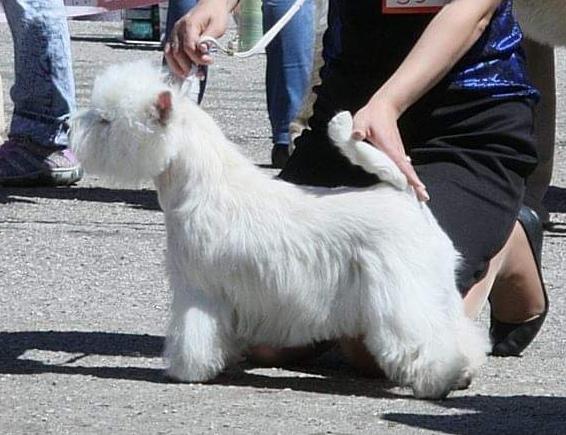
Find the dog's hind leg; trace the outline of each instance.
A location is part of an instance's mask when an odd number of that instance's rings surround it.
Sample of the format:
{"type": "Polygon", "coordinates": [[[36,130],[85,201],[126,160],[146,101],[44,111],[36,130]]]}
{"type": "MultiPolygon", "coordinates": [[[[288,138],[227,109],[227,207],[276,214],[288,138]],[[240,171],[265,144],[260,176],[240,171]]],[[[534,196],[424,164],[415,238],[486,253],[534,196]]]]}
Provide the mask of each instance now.
{"type": "Polygon", "coordinates": [[[419,287],[416,282],[410,289],[411,284],[405,280],[401,285],[391,285],[387,288],[377,288],[366,307],[365,345],[389,378],[401,384],[412,388],[417,398],[438,399],[445,397],[451,390],[455,389],[466,374],[469,362],[458,344],[458,331],[457,324],[451,314],[444,312],[444,307],[434,303],[423,301],[423,292],[427,290],[419,287]]]}
{"type": "MultiPolygon", "coordinates": [[[[462,355],[448,349],[442,344],[430,342],[426,343],[412,342],[409,346],[407,341],[412,339],[388,326],[381,325],[366,335],[364,342],[368,350],[374,357],[389,379],[397,382],[401,385],[412,387],[415,397],[425,399],[441,399],[447,396],[450,391],[458,387],[461,379],[465,376],[466,358],[462,355]]],[[[457,349],[455,343],[453,349],[457,349]]]]}
{"type": "Polygon", "coordinates": [[[165,356],[169,363],[167,375],[178,380],[192,382],[208,381],[214,378],[230,363],[237,357],[239,350],[232,338],[231,327],[231,312],[224,302],[213,297],[200,290],[176,290],[173,292],[172,315],[166,342],[165,356]]]}

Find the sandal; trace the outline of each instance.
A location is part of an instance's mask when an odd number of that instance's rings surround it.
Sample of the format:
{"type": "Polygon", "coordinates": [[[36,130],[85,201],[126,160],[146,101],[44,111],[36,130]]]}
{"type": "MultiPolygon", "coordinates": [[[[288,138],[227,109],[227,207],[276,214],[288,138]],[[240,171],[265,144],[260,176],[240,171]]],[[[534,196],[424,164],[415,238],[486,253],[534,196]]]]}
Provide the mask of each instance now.
{"type": "Polygon", "coordinates": [[[539,217],[535,211],[526,206],[522,206],[518,218],[526,234],[529,244],[534,255],[539,277],[541,282],[544,297],[545,305],[544,311],[537,317],[526,322],[517,324],[513,323],[506,323],[496,320],[492,313],[491,318],[490,335],[493,345],[491,354],[494,356],[519,356],[523,351],[534,339],[540,330],[546,318],[549,307],[549,301],[542,277],[541,268],[541,258],[543,234],[543,228],[539,217]]]}

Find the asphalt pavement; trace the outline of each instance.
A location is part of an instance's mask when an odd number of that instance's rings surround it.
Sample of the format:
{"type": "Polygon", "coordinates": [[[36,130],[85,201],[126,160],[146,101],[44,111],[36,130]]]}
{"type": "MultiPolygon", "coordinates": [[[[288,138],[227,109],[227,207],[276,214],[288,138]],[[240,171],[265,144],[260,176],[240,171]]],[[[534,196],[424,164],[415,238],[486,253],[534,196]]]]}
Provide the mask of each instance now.
{"type": "MultiPolygon", "coordinates": [[[[566,361],[566,302],[564,279],[566,248],[566,148],[557,147],[554,179],[546,201],[555,227],[545,237],[543,270],[551,302],[550,315],[541,334],[522,358],[490,358],[469,390],[454,393],[446,401],[430,402],[412,399],[410,391],[387,382],[359,377],[332,354],[304,366],[287,369],[260,369],[244,366],[244,371],[208,384],[171,384],[161,375],[164,363],[160,356],[168,314],[168,293],[164,271],[165,228],[152,185],[123,189],[89,175],[74,188],[16,189],[0,188],[0,434],[164,434],[209,433],[232,434],[378,434],[383,433],[566,434],[566,385],[564,368],[566,361]]],[[[212,70],[204,106],[252,161],[265,166],[269,163],[270,131],[265,108],[264,77],[265,60],[262,56],[243,61],[219,55],[212,70]]],[[[79,106],[86,105],[95,74],[109,64],[143,58],[160,60],[160,52],[150,47],[120,44],[121,24],[72,22],[73,50],[79,106]]],[[[11,109],[8,91],[13,79],[12,45],[6,25],[0,24],[0,73],[3,77],[6,115],[11,109]]],[[[559,109],[559,138],[566,138],[566,124],[559,109]]],[[[566,62],[560,57],[560,75],[566,68],[566,62]]],[[[486,312],[480,320],[487,327],[486,312]]]]}

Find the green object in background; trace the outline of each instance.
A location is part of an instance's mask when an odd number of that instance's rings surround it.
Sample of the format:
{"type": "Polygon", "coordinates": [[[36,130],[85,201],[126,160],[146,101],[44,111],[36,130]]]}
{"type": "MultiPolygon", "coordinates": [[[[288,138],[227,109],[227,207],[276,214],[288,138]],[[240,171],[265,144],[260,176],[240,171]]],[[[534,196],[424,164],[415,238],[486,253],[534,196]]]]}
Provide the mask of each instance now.
{"type": "Polygon", "coordinates": [[[263,35],[262,14],[262,0],[240,0],[240,13],[238,25],[239,41],[239,51],[246,51],[252,48],[255,44],[263,35]]]}
{"type": "Polygon", "coordinates": [[[132,41],[160,41],[160,29],[159,6],[150,6],[126,10],[124,16],[124,39],[132,41]]]}

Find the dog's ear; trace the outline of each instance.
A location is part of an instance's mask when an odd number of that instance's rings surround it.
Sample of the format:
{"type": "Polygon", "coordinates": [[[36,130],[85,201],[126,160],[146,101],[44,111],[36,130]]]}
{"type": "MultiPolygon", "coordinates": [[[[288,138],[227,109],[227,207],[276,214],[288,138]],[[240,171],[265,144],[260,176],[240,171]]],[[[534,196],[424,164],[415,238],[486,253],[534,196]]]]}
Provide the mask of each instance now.
{"type": "Polygon", "coordinates": [[[172,108],[172,95],[170,91],[163,91],[158,94],[155,104],[155,106],[160,124],[165,125],[170,115],[172,108]]]}

